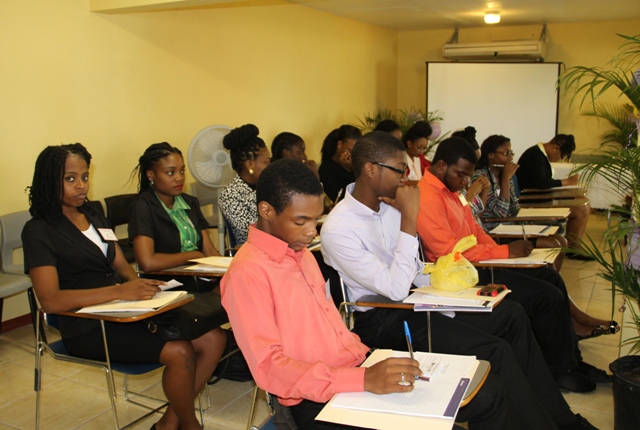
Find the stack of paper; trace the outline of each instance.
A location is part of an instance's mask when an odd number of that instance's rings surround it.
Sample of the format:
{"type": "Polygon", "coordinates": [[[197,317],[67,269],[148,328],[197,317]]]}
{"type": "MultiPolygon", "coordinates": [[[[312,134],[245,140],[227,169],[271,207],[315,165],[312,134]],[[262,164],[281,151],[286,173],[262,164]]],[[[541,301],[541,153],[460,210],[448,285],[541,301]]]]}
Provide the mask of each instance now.
{"type": "Polygon", "coordinates": [[[185,291],[162,291],[155,294],[153,298],[149,300],[128,301],[126,300],[116,300],[101,304],[84,307],[76,312],[80,313],[100,313],[123,312],[151,312],[173,303],[188,293],[185,291]]]}
{"type": "MultiPolygon", "coordinates": [[[[556,233],[558,229],[558,226],[538,225],[525,225],[524,230],[527,237],[532,236],[545,236],[556,233]]],[[[489,232],[490,234],[516,236],[522,236],[522,225],[518,224],[513,225],[507,224],[500,224],[489,232]]]]}
{"type": "Polygon", "coordinates": [[[414,311],[437,311],[442,312],[447,311],[470,312],[489,312],[511,291],[505,290],[494,297],[478,296],[478,290],[482,287],[475,287],[455,292],[445,291],[436,289],[430,286],[426,286],[417,289],[402,302],[407,303],[414,304],[414,311]]]}
{"type": "Polygon", "coordinates": [[[188,261],[199,263],[196,265],[187,267],[183,270],[205,272],[225,273],[229,267],[234,257],[212,256],[209,257],[205,257],[191,260],[188,261]]]}

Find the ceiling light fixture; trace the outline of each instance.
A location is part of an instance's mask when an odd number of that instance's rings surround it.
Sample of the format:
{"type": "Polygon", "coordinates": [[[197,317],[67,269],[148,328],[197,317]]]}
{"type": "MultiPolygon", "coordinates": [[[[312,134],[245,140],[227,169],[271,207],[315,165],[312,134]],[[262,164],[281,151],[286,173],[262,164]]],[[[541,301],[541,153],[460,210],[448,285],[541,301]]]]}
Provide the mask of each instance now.
{"type": "Polygon", "coordinates": [[[484,18],[485,23],[490,24],[495,24],[500,22],[500,13],[498,12],[486,12],[484,18]]]}

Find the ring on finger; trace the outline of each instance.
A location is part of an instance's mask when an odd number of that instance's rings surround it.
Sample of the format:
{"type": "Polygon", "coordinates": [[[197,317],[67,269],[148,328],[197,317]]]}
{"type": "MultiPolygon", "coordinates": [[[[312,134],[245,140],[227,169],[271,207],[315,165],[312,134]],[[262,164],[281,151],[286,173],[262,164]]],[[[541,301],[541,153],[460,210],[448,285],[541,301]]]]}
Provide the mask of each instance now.
{"type": "Polygon", "coordinates": [[[405,382],[405,377],[404,373],[401,373],[401,382],[405,382]]]}

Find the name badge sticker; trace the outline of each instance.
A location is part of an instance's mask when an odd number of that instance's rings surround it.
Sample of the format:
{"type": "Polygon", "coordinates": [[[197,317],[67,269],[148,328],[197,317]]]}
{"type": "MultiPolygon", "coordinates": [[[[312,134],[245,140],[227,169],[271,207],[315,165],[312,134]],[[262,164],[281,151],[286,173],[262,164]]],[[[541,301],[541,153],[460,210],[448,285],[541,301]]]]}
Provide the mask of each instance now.
{"type": "Polygon", "coordinates": [[[118,239],[113,230],[108,228],[98,228],[97,230],[100,235],[104,241],[118,241],[118,239]]]}
{"type": "Polygon", "coordinates": [[[463,206],[467,206],[469,203],[466,198],[466,197],[459,193],[458,196],[463,206]]]}

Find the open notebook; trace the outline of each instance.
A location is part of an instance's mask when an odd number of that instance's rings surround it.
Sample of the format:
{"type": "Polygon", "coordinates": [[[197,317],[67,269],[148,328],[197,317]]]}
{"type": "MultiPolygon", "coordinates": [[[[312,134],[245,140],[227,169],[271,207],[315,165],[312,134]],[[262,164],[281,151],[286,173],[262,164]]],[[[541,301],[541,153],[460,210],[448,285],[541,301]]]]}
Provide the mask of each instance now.
{"type": "MultiPolygon", "coordinates": [[[[395,393],[380,395],[367,392],[349,393],[341,393],[335,396],[330,404],[334,407],[424,417],[453,418],[456,414],[469,382],[467,375],[476,360],[475,356],[466,356],[416,352],[413,357],[420,363],[421,370],[437,364],[441,370],[431,381],[415,380],[413,392],[405,393],[395,393]]],[[[392,357],[409,357],[409,352],[393,351],[392,357]]]]}
{"type": "Polygon", "coordinates": [[[152,299],[148,300],[129,301],[125,300],[116,300],[101,304],[84,307],[77,311],[77,313],[100,313],[123,312],[151,312],[173,303],[188,293],[185,291],[159,291],[152,299]]]}
{"type": "Polygon", "coordinates": [[[188,261],[199,263],[195,265],[186,267],[183,269],[187,271],[202,272],[210,272],[225,273],[229,267],[234,257],[213,256],[209,256],[211,257],[206,257],[190,260],[188,261]]]}

